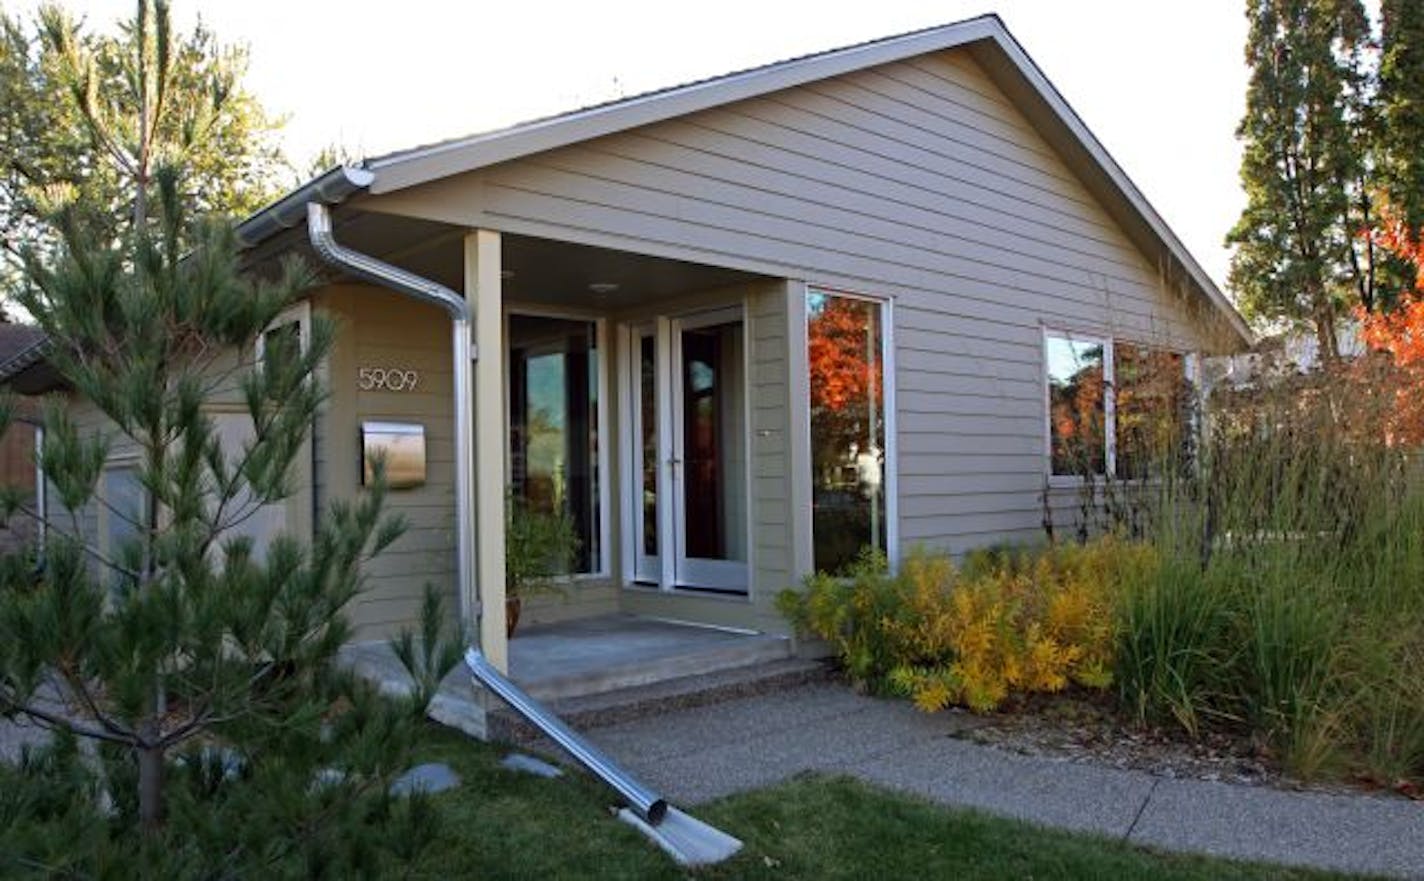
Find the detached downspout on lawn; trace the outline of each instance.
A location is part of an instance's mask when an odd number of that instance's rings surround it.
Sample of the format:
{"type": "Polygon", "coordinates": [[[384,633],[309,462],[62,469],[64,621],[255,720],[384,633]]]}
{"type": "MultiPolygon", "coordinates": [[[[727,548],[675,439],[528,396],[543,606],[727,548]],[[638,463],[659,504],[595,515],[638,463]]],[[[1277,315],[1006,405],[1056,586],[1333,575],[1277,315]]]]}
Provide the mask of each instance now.
{"type": "Polygon", "coordinates": [[[445,286],[370,256],[345,247],[334,240],[329,206],[317,200],[306,203],[309,239],[316,252],[324,261],[349,273],[421,302],[443,308],[451,316],[454,412],[457,572],[461,624],[471,628],[473,638],[478,639],[477,619],[481,611],[475,580],[474,542],[473,401],[472,362],[478,355],[471,340],[470,309],[468,300],[445,286]]]}
{"type": "MultiPolygon", "coordinates": [[[[477,355],[470,337],[470,301],[442,285],[338,244],[334,239],[329,207],[315,198],[306,203],[309,239],[319,256],[328,263],[408,297],[444,308],[452,318],[455,412],[458,575],[462,624],[475,625],[481,610],[475,583],[474,556],[473,403],[472,362],[477,355]]],[[[684,865],[701,865],[725,860],[742,848],[741,841],[668,805],[666,801],[634,778],[502,674],[477,648],[469,648],[464,659],[473,678],[496,695],[628,801],[620,815],[684,865]]],[[[350,174],[343,170],[343,180],[351,183],[350,174]]],[[[468,297],[479,296],[477,291],[469,290],[468,297]]],[[[471,637],[479,641],[478,627],[471,637]]]]}

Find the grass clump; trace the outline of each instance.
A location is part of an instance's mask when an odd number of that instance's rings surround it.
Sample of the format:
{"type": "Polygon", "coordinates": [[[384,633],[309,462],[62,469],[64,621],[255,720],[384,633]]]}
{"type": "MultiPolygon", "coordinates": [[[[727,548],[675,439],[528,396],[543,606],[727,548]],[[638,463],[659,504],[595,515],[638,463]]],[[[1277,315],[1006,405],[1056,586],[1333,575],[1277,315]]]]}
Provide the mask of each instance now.
{"type": "Polygon", "coordinates": [[[1059,691],[1071,684],[1113,691],[1123,712],[1144,723],[1178,727],[1189,738],[1211,731],[1249,739],[1297,777],[1353,776],[1416,792],[1424,779],[1424,682],[1416,673],[1424,659],[1424,461],[1392,428],[1393,389],[1369,380],[1366,364],[1309,375],[1267,376],[1250,389],[1219,392],[1210,403],[1204,429],[1188,443],[1171,434],[1142,480],[1095,477],[1084,482],[1082,508],[1073,543],[1046,546],[971,553],[958,567],[947,555],[916,551],[891,575],[881,559],[865,559],[848,580],[815,575],[801,591],[784,591],[778,605],[799,630],[827,641],[854,680],[882,692],[906,694],[928,712],[956,703],[985,713],[1016,693],[1059,691]]]}
{"type": "Polygon", "coordinates": [[[1199,463],[1163,483],[1148,537],[1164,563],[1129,583],[1121,598],[1116,680],[1123,706],[1143,720],[1176,723],[1192,735],[1209,726],[1250,736],[1276,752],[1285,768],[1302,777],[1347,773],[1388,782],[1424,778],[1424,690],[1411,673],[1424,655],[1424,489],[1418,479],[1417,452],[1391,443],[1377,399],[1350,377],[1326,372],[1318,376],[1280,378],[1250,390],[1221,394],[1213,403],[1199,463]]]}

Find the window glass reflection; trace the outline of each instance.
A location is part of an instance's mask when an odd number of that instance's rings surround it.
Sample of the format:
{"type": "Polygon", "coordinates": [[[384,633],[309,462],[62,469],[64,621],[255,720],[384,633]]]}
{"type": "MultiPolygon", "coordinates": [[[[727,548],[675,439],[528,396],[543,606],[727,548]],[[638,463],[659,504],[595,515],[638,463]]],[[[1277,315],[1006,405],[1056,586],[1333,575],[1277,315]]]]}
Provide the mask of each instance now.
{"type": "Polygon", "coordinates": [[[863,553],[886,550],[883,349],[882,304],[813,290],[807,300],[812,481],[814,564],[817,570],[835,574],[844,574],[863,553]]]}
{"type": "Polygon", "coordinates": [[[509,318],[509,379],[511,492],[531,512],[569,517],[577,540],[574,572],[598,572],[601,562],[598,473],[598,375],[596,323],[588,321],[517,315],[509,318]]]}
{"type": "Polygon", "coordinates": [[[1100,475],[1105,472],[1106,442],[1104,431],[1104,345],[1098,341],[1074,339],[1065,336],[1049,335],[1046,341],[1046,359],[1049,393],[1049,425],[1051,441],[1051,466],[1053,475],[1100,475]]]}
{"type": "Polygon", "coordinates": [[[1116,477],[1123,479],[1160,478],[1171,468],[1186,464],[1190,459],[1190,432],[1193,391],[1186,375],[1184,356],[1179,353],[1120,342],[1114,343],[1115,459],[1116,477]]]}

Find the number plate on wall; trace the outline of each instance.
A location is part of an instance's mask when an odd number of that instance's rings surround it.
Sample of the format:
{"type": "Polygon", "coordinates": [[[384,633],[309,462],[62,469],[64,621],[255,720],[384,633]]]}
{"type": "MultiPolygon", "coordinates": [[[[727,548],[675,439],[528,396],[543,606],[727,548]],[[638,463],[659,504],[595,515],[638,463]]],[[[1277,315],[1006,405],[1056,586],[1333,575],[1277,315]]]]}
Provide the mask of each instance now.
{"type": "Polygon", "coordinates": [[[363,391],[388,391],[399,392],[416,390],[419,380],[418,371],[411,369],[375,367],[360,367],[358,371],[358,388],[363,391]]]}

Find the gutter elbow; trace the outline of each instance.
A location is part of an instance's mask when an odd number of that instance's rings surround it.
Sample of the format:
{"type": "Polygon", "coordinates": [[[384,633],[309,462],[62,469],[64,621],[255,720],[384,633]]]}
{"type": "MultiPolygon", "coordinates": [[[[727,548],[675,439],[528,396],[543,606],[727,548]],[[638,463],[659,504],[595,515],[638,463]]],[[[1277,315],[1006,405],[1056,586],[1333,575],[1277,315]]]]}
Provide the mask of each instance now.
{"type": "Polygon", "coordinates": [[[306,204],[308,237],[313,248],[323,261],[346,272],[425,303],[438,306],[446,310],[457,321],[469,321],[469,310],[467,300],[458,293],[436,282],[371,256],[346,247],[337,242],[334,236],[329,205],[313,200],[306,204]]]}

